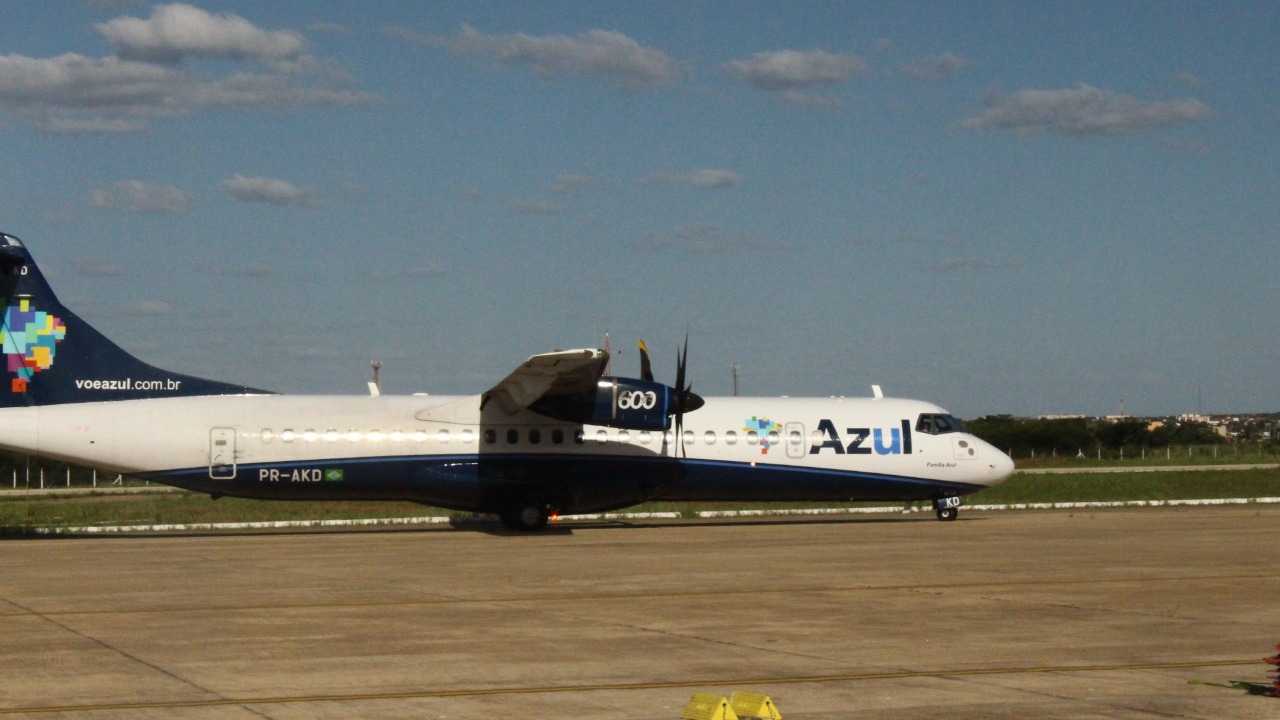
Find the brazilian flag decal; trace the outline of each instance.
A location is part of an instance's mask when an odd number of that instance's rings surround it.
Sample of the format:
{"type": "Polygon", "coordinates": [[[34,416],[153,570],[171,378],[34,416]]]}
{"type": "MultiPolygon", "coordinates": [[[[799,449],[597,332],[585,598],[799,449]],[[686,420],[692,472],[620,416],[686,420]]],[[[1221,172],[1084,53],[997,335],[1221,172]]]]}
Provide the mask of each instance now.
{"type": "Polygon", "coordinates": [[[330,481],[339,482],[344,480],[344,473],[343,469],[328,469],[324,471],[324,481],[330,481]]]}

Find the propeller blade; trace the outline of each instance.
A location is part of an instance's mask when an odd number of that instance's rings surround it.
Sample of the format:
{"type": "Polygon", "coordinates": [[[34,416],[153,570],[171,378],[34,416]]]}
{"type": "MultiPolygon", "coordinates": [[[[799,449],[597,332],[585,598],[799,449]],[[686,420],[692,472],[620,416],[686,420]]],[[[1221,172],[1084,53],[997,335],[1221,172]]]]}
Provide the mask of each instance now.
{"type": "Polygon", "coordinates": [[[685,383],[687,368],[688,334],[686,332],[686,337],[680,353],[677,358],[676,399],[675,428],[680,451],[682,457],[687,457],[683,433],[683,416],[686,411],[687,400],[691,385],[687,387],[685,383]]]}
{"type": "Polygon", "coordinates": [[[650,361],[646,346],[642,339],[638,339],[638,345],[640,354],[641,370],[641,378],[646,381],[654,381],[654,376],[651,368],[650,361]]]}

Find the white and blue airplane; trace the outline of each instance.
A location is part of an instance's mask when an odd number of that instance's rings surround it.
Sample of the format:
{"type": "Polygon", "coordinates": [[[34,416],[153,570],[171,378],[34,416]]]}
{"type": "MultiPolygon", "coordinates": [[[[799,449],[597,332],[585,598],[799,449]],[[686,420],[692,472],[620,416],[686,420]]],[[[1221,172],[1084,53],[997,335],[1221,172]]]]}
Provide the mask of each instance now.
{"type": "Polygon", "coordinates": [[[552,516],[602,512],[650,501],[931,501],[940,520],[955,520],[962,496],[1002,482],[1014,471],[1006,454],[971,434],[947,411],[929,402],[883,397],[877,388],[873,398],[698,397],[686,382],[685,354],[679,356],[675,386],[655,382],[641,342],[642,378],[605,376],[609,353],[594,348],[535,354],[483,394],[462,396],[291,396],[165,371],[134,358],[60,303],[21,241],[0,232],[0,294],[5,304],[1,335],[8,379],[0,379],[0,448],[114,471],[210,495],[283,500],[401,500],[461,511],[497,514],[512,530],[540,531],[552,516]]]}

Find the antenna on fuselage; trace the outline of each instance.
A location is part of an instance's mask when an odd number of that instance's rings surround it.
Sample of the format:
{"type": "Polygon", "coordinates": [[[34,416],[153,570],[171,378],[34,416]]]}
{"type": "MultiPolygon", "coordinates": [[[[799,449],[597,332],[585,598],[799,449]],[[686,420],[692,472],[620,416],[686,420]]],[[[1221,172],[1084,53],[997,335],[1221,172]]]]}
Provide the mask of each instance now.
{"type": "Polygon", "coordinates": [[[379,372],[381,368],[381,362],[377,360],[372,360],[371,364],[373,375],[372,381],[368,383],[369,392],[371,396],[376,397],[380,395],[380,387],[379,372]]]}
{"type": "Polygon", "coordinates": [[[876,399],[883,399],[884,395],[880,385],[876,384],[872,384],[873,397],[876,399]]]}

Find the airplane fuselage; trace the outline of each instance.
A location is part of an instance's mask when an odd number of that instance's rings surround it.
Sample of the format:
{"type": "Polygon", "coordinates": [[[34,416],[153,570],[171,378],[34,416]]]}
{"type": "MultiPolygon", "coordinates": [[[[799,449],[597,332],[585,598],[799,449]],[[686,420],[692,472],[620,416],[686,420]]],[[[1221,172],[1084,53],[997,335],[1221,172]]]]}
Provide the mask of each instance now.
{"type": "Polygon", "coordinates": [[[481,396],[315,396],[237,395],[79,403],[0,410],[0,435],[12,449],[135,475],[217,496],[280,499],[373,499],[414,501],[456,510],[496,512],[524,487],[542,494],[563,514],[595,512],[652,500],[935,500],[967,494],[1003,480],[1013,468],[1007,457],[978,438],[957,430],[938,434],[934,418],[950,418],[943,409],[929,403],[893,398],[707,398],[705,406],[686,417],[681,434],[559,422],[529,411],[512,415],[481,411],[481,396]]]}

